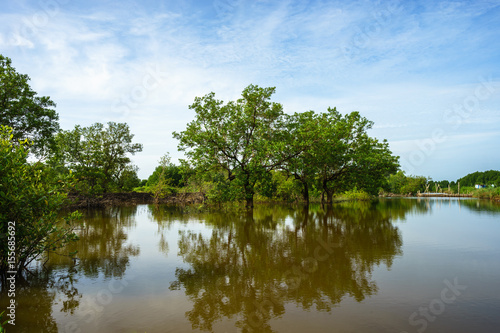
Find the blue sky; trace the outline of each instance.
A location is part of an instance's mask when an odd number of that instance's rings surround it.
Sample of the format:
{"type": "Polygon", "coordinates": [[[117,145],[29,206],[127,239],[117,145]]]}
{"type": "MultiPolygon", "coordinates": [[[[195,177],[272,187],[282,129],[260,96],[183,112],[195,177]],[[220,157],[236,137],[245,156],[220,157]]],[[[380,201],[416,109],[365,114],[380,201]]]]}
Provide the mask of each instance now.
{"type": "Polygon", "coordinates": [[[97,122],[128,122],[137,141],[144,144],[144,150],[133,157],[141,178],[148,178],[162,154],[169,152],[175,161],[183,156],[172,136],[172,131],[182,131],[195,114],[187,108],[195,98],[213,91],[220,100],[235,100],[247,85],[276,86],[274,100],[283,104],[285,112],[324,111],[330,106],[344,113],[356,110],[375,123],[370,135],[389,141],[393,153],[400,156],[403,170],[410,174],[453,180],[471,172],[500,168],[500,1],[271,1],[227,0],[193,1],[135,1],[3,0],[0,10],[0,53],[11,58],[17,71],[31,75],[31,86],[41,95],[49,96],[56,102],[62,129],[72,129],[77,123],[85,126],[97,122]]]}

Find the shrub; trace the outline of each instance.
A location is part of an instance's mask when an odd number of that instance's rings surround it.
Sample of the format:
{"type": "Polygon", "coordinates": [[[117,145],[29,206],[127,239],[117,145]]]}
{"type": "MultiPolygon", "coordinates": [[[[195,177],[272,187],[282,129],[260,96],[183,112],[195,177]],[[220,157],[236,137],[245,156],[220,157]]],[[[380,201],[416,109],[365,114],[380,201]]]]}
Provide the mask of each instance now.
{"type": "Polygon", "coordinates": [[[61,209],[66,203],[66,189],[69,184],[68,179],[53,182],[47,169],[40,163],[31,164],[27,161],[29,141],[15,142],[13,139],[12,130],[5,126],[0,126],[0,236],[9,240],[0,242],[0,271],[4,277],[8,270],[20,273],[34,260],[38,259],[43,254],[54,252],[69,242],[78,239],[71,226],[71,222],[79,217],[78,211],[61,218],[59,214],[61,209]]]}

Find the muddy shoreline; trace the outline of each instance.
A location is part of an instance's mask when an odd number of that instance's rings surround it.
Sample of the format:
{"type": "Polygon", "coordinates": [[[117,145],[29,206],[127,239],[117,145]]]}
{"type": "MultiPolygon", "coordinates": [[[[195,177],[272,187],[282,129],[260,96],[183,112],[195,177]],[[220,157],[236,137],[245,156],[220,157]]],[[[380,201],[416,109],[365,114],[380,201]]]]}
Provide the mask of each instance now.
{"type": "Polygon", "coordinates": [[[416,195],[418,196],[416,197],[465,197],[470,198],[474,196],[471,194],[458,194],[440,193],[420,193],[416,195]]]}
{"type": "Polygon", "coordinates": [[[380,197],[431,197],[438,198],[447,197],[451,197],[470,198],[474,196],[471,194],[459,194],[439,193],[420,193],[414,194],[410,193],[406,194],[401,194],[387,193],[379,196],[380,197]]]}
{"type": "MultiPolygon", "coordinates": [[[[100,207],[123,205],[152,204],[154,203],[154,198],[151,193],[128,192],[124,193],[105,193],[97,197],[87,197],[73,194],[67,195],[70,202],[69,208],[100,207]]],[[[158,204],[164,204],[183,205],[188,204],[205,203],[206,198],[203,194],[198,192],[199,193],[178,193],[169,195],[159,199],[158,204]]]]}
{"type": "MultiPolygon", "coordinates": [[[[131,192],[125,192],[123,193],[105,193],[97,197],[91,197],[91,198],[79,195],[71,194],[67,195],[70,202],[67,208],[82,208],[95,207],[120,206],[143,204],[154,204],[154,198],[151,193],[131,192]]],[[[177,193],[169,195],[159,199],[159,204],[181,205],[198,204],[206,203],[207,198],[203,193],[199,192],[193,193],[177,193]]],[[[378,197],[431,197],[440,198],[447,197],[457,197],[468,198],[472,197],[472,194],[450,194],[420,193],[415,195],[413,194],[394,194],[390,193],[382,195],[378,197]]]]}

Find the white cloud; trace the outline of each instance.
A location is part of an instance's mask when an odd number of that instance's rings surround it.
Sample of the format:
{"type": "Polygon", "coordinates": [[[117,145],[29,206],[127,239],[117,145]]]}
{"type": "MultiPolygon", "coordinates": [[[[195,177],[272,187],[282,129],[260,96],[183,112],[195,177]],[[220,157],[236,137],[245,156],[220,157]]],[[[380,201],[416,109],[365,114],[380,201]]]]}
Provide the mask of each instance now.
{"type": "MultiPolygon", "coordinates": [[[[170,132],[182,130],[194,115],[188,108],[195,97],[214,91],[217,97],[224,100],[236,99],[244,87],[251,83],[277,87],[275,101],[281,102],[288,113],[312,110],[321,112],[334,105],[343,113],[357,110],[376,124],[371,133],[379,138],[389,138],[395,153],[411,152],[415,140],[427,138],[435,128],[443,128],[450,137],[457,134],[476,135],[484,125],[494,136],[499,87],[487,100],[481,101],[480,111],[464,118],[458,133],[443,120],[443,113],[475,92],[480,76],[498,78],[498,64],[486,60],[497,56],[498,23],[482,26],[481,15],[495,15],[493,2],[438,2],[419,6],[397,2],[304,2],[230,1],[218,0],[207,7],[189,7],[186,3],[164,4],[161,10],[133,1],[120,6],[96,5],[93,9],[77,4],[62,6],[45,22],[40,21],[30,30],[33,15],[44,10],[39,6],[20,3],[16,12],[0,13],[0,46],[4,55],[11,57],[17,70],[30,75],[33,88],[42,95],[50,95],[58,104],[62,127],[112,120],[129,122],[138,140],[146,145],[144,153],[133,158],[141,168],[141,177],[145,179],[163,153],[170,151],[175,158],[180,157],[170,132]],[[151,71],[160,71],[162,78],[159,82],[148,80],[151,71]]],[[[458,146],[448,145],[446,153],[458,155],[458,146]]],[[[456,137],[457,143],[467,139],[456,137]]]]}

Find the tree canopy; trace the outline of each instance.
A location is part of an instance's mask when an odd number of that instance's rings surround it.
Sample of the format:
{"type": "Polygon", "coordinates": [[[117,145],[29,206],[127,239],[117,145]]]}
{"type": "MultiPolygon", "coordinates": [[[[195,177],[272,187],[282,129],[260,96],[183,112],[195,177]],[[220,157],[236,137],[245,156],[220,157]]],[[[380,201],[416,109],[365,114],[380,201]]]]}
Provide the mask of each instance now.
{"type": "Polygon", "coordinates": [[[500,186],[500,171],[490,170],[482,172],[477,171],[469,174],[457,180],[459,181],[461,186],[474,186],[477,184],[486,185],[490,185],[492,184],[496,186],[500,186]]]}
{"type": "Polygon", "coordinates": [[[415,194],[420,191],[421,192],[425,192],[426,186],[429,182],[425,177],[421,176],[408,176],[401,170],[391,175],[387,179],[388,184],[387,188],[391,193],[398,194],[408,194],[410,193],[415,194]]]}
{"type": "Polygon", "coordinates": [[[376,193],[388,175],[395,172],[399,166],[397,157],[393,156],[386,141],[381,142],[367,135],[367,130],[371,128],[372,122],[363,117],[356,111],[342,116],[335,108],[328,108],[327,112],[317,114],[313,111],[288,115],[284,113],[281,104],[270,101],[271,95],[275,92],[275,88],[261,88],[250,84],[242,93],[242,98],[225,104],[215,98],[213,93],[195,99],[195,103],[190,106],[196,113],[195,120],[188,124],[187,129],[180,133],[174,133],[174,137],[180,140],[179,150],[184,151],[195,168],[205,171],[224,170],[229,181],[242,189],[248,206],[252,206],[256,185],[268,193],[273,187],[262,184],[271,179],[270,171],[275,170],[284,170],[302,185],[304,199],[308,202],[309,188],[315,184],[326,194],[327,201],[331,202],[334,193],[351,189],[356,185],[369,193],[376,193]]]}
{"type": "Polygon", "coordinates": [[[110,191],[119,184],[125,181],[122,177],[127,174],[136,173],[137,169],[132,165],[129,155],[142,151],[142,144],[132,142],[134,135],[130,133],[129,126],[125,123],[109,122],[106,127],[101,123],[96,123],[88,127],[75,126],[74,130],[61,131],[56,137],[56,147],[51,158],[50,163],[55,167],[71,170],[84,186],[83,191],[92,194],[110,191]]]}
{"type": "Polygon", "coordinates": [[[33,143],[30,149],[37,155],[41,155],[47,152],[47,149],[54,143],[53,136],[59,130],[58,115],[54,109],[56,105],[48,96],[37,96],[36,92],[32,90],[28,83],[30,79],[28,75],[18,73],[12,66],[11,59],[0,54],[0,116],[1,124],[11,127],[14,142],[21,140],[28,139],[33,143]]]}
{"type": "Polygon", "coordinates": [[[363,189],[372,194],[377,194],[378,190],[382,185],[386,176],[396,171],[399,166],[398,157],[392,155],[386,140],[380,142],[366,133],[373,123],[355,111],[342,116],[335,108],[329,108],[326,113],[320,114],[318,123],[320,138],[311,148],[315,163],[318,168],[318,177],[328,202],[332,201],[333,194],[351,189],[356,186],[363,189]]]}
{"type": "Polygon", "coordinates": [[[189,123],[185,131],[179,133],[175,132],[174,137],[180,140],[179,150],[185,151],[191,162],[198,169],[207,170],[220,169],[225,171],[229,180],[237,182],[243,189],[248,207],[253,205],[254,189],[256,182],[268,172],[279,167],[284,161],[293,157],[297,152],[290,152],[286,147],[287,142],[284,141],[286,117],[281,104],[270,101],[271,95],[275,92],[275,88],[263,88],[250,84],[242,93],[242,98],[225,104],[221,101],[216,99],[213,92],[201,97],[196,97],[190,108],[196,112],[195,120],[189,123]]]}

